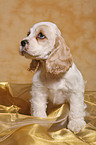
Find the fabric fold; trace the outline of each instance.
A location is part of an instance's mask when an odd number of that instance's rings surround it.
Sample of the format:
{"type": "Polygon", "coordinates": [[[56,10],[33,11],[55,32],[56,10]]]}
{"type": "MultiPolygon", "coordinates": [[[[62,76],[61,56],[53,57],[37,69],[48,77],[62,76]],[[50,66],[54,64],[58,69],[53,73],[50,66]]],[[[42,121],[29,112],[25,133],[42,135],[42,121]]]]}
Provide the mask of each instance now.
{"type": "Polygon", "coordinates": [[[96,143],[96,92],[90,92],[86,91],[85,94],[85,103],[87,104],[86,115],[85,119],[87,123],[85,127],[78,133],[75,133],[67,129],[68,120],[69,106],[68,104],[64,104],[60,106],[53,106],[53,108],[51,103],[50,103],[47,111],[48,113],[48,118],[45,119],[43,118],[36,117],[30,116],[30,105],[29,101],[30,97],[30,92],[31,84],[11,84],[7,82],[1,82],[0,85],[0,145],[5,145],[3,144],[10,145],[14,145],[18,144],[30,145],[28,144],[37,145],[58,145],[74,144],[87,145],[92,145],[96,143]]]}

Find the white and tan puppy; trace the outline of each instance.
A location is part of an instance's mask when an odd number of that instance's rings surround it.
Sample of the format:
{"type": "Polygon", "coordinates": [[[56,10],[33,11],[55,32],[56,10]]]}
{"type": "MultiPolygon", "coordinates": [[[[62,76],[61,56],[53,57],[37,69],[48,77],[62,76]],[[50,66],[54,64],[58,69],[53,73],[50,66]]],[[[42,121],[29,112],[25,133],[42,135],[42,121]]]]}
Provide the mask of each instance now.
{"type": "Polygon", "coordinates": [[[20,54],[23,55],[28,58],[32,59],[32,62],[30,66],[32,71],[33,70],[37,69],[37,70],[33,77],[32,82],[32,89],[31,93],[32,97],[30,101],[31,103],[31,113],[33,116],[46,118],[47,116],[46,112],[47,104],[47,100],[50,99],[53,103],[54,104],[62,104],[66,101],[68,101],[70,105],[69,119],[68,128],[73,131],[80,131],[86,124],[84,120],[86,104],[85,106],[84,101],[84,83],[83,78],[80,72],[76,67],[76,66],[73,61],[72,56],[69,49],[61,35],[60,31],[56,25],[50,22],[42,22],[35,24],[28,32],[27,37],[24,38],[21,42],[20,50],[20,54]]]}

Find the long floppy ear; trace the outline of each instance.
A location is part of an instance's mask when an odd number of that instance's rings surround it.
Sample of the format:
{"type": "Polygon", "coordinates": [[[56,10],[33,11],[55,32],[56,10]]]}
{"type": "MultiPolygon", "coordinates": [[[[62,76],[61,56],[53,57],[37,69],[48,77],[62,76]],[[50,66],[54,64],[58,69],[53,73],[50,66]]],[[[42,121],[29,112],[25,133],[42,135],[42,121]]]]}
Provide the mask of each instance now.
{"type": "Polygon", "coordinates": [[[40,62],[39,60],[33,59],[30,64],[30,68],[29,66],[28,71],[32,71],[33,72],[37,70],[39,66],[40,62]]]}
{"type": "Polygon", "coordinates": [[[63,38],[63,37],[60,36],[56,38],[56,40],[55,45],[51,53],[46,61],[46,68],[47,72],[54,74],[58,74],[61,73],[66,72],[69,68],[70,67],[72,66],[72,62],[73,62],[72,56],[70,52],[70,50],[66,44],[63,38]]]}

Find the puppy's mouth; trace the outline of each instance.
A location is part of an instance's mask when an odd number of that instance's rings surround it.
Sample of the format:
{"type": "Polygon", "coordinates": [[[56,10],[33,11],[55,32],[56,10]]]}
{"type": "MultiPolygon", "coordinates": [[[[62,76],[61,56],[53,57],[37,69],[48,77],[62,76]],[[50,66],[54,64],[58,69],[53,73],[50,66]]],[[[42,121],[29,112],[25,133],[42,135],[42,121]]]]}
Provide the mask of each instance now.
{"type": "Polygon", "coordinates": [[[28,71],[35,72],[33,71],[37,71],[37,69],[38,69],[40,64],[40,60],[36,59],[40,56],[39,55],[35,55],[35,56],[29,53],[28,50],[28,46],[26,43],[26,46],[22,46],[20,45],[19,51],[20,55],[24,56],[29,59],[31,59],[31,62],[29,66],[28,71]]]}
{"type": "Polygon", "coordinates": [[[29,47],[28,49],[28,44],[27,44],[24,46],[20,45],[19,51],[20,55],[24,56],[29,59],[31,59],[31,62],[29,67],[28,70],[29,71],[33,72],[38,70],[39,67],[42,62],[46,60],[51,53],[51,51],[46,54],[42,57],[40,55],[36,55],[32,54],[29,52],[28,51],[29,47]]]}
{"type": "Polygon", "coordinates": [[[29,52],[28,51],[28,46],[26,45],[27,46],[22,47],[24,46],[20,46],[19,51],[20,55],[25,56],[27,58],[31,59],[38,58],[40,56],[38,55],[34,55],[29,52]]]}
{"type": "Polygon", "coordinates": [[[28,47],[26,46],[27,47],[24,46],[23,48],[21,45],[19,51],[20,55],[27,57],[26,58],[40,60],[46,60],[51,53],[51,51],[44,55],[43,57],[39,55],[33,54],[32,55],[29,51],[28,53],[28,47]]]}

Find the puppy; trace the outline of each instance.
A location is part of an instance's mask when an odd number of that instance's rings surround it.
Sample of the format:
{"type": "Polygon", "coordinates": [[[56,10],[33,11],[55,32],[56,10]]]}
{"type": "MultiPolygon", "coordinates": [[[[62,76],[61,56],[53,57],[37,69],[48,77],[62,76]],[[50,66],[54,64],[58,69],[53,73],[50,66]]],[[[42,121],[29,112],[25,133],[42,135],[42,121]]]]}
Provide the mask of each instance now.
{"type": "Polygon", "coordinates": [[[53,23],[49,22],[41,22],[36,24],[28,31],[27,36],[21,42],[20,50],[20,54],[28,58],[32,59],[32,62],[30,66],[30,70],[35,71],[33,70],[37,70],[34,75],[32,81],[32,89],[31,93],[32,97],[30,101],[31,103],[31,115],[38,117],[41,117],[46,118],[47,116],[46,112],[47,104],[47,100],[50,99],[53,104],[62,104],[66,101],[68,101],[70,105],[69,118],[68,128],[73,131],[75,131],[79,132],[86,124],[84,120],[86,104],[85,106],[84,101],[84,81],[82,76],[80,72],[77,68],[73,61],[73,59],[69,49],[61,35],[61,33],[57,26],[53,23]]]}

